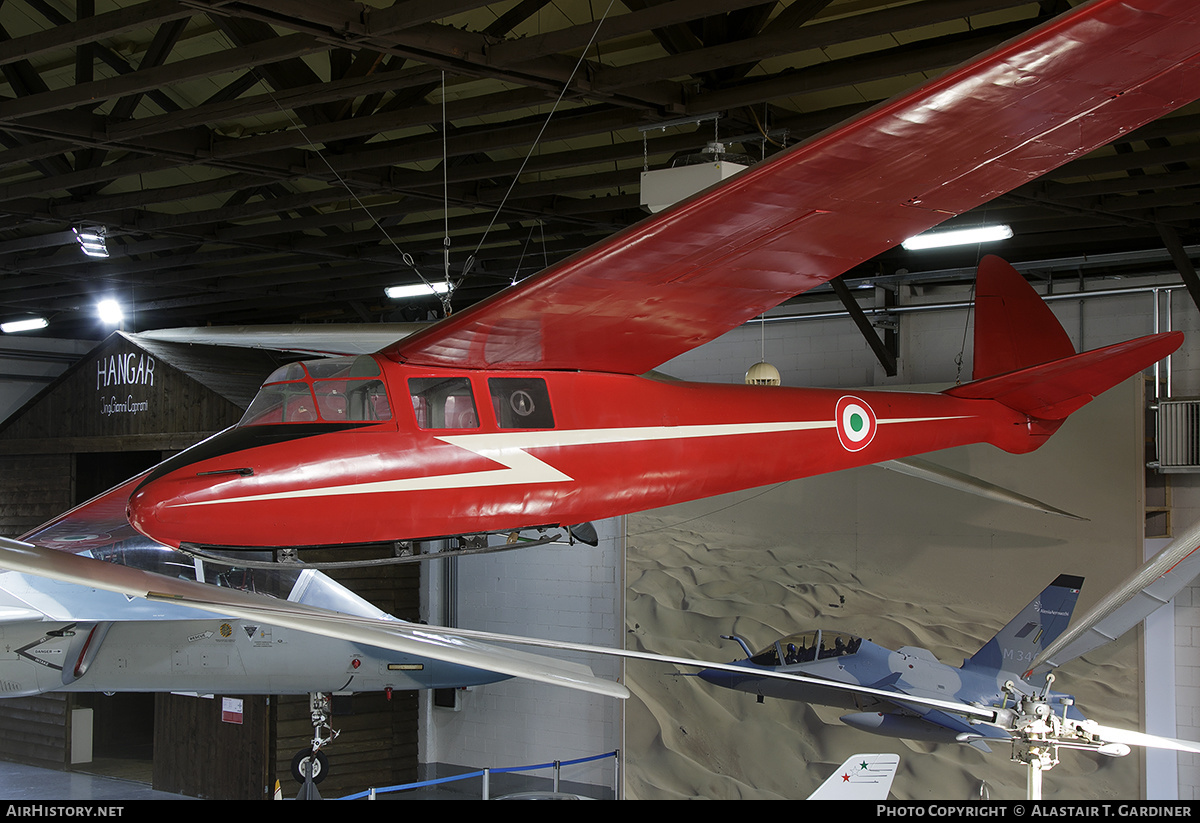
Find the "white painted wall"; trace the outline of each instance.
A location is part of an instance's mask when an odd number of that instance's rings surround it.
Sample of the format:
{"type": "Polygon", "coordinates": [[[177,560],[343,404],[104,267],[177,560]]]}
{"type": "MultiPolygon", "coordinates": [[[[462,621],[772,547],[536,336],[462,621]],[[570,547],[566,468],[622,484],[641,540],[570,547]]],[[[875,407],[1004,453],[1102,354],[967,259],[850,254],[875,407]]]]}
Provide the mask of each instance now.
{"type": "MultiPolygon", "coordinates": [[[[596,523],[601,540],[596,548],[585,545],[541,547],[458,559],[458,627],[610,647],[621,646],[623,592],[621,534],[623,519],[596,523]]],[[[621,701],[524,680],[511,680],[475,688],[462,695],[460,712],[433,707],[429,694],[423,698],[420,761],[476,768],[501,768],[580,759],[620,749],[621,701]]],[[[610,788],[615,786],[613,759],[564,769],[563,780],[610,788]]],[[[425,620],[439,622],[442,591],[439,562],[424,566],[425,620]]],[[[618,660],[585,660],[597,674],[615,680],[622,674],[618,660]]],[[[579,655],[555,654],[560,658],[585,662],[579,655]]],[[[549,778],[549,771],[535,773],[549,778]]]]}

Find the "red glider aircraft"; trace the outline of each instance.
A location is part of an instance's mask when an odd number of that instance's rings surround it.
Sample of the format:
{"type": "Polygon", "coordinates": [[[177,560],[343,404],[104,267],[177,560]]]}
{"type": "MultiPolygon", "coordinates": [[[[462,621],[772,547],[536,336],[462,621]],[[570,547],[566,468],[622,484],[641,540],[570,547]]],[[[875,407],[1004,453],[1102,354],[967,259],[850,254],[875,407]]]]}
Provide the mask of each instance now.
{"type": "Polygon", "coordinates": [[[1054,317],[1018,274],[997,258],[984,261],[979,276],[973,382],[937,394],[773,388],[676,382],[645,375],[649,370],[956,214],[960,214],[1200,97],[1200,5],[1193,0],[1095,0],[845,125],[788,150],[491,298],[374,354],[289,365],[270,377],[240,423],[107,494],[98,504],[125,509],[134,528],[166,546],[266,547],[362,544],[580,522],[969,443],[988,442],[1013,453],[1036,449],[1073,410],[1178,348],[1182,337],[1165,333],[1077,355],[1054,317]]]}

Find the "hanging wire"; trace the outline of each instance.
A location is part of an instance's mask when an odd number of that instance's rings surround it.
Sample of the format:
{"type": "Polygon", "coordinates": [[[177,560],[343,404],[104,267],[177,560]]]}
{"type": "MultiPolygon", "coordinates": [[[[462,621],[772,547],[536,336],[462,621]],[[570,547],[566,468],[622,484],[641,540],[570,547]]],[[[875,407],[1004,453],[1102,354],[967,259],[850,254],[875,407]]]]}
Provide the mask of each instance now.
{"type": "Polygon", "coordinates": [[[519,275],[522,268],[526,253],[535,231],[537,230],[539,223],[534,223],[531,227],[524,244],[513,275],[510,281],[510,285],[515,285],[519,280],[519,275]]]}
{"type": "Polygon", "coordinates": [[[761,119],[752,106],[748,106],[747,110],[750,114],[759,133],[763,139],[762,141],[765,157],[765,146],[768,142],[774,145],[782,148],[784,144],[770,136],[766,119],[767,114],[765,104],[764,106],[764,115],[761,119]]]}
{"type": "Polygon", "coordinates": [[[444,208],[444,273],[446,285],[450,286],[450,250],[451,244],[449,232],[449,219],[448,215],[449,207],[448,182],[448,122],[446,110],[446,94],[447,90],[445,73],[442,69],[441,76],[442,144],[443,152],[442,165],[444,208]]]}
{"type": "Polygon", "coordinates": [[[954,359],[956,366],[956,372],[955,385],[962,385],[962,375],[968,331],[970,327],[970,321],[971,315],[974,305],[974,299],[976,284],[973,279],[970,290],[967,308],[965,313],[963,337],[960,345],[960,349],[954,359]]]}
{"type": "MultiPolygon", "coordinates": [[[[324,152],[313,143],[303,125],[276,98],[269,83],[258,72],[256,68],[250,69],[258,79],[268,96],[294,129],[301,135],[308,146],[324,164],[335,179],[346,191],[355,204],[362,210],[396,252],[400,254],[401,260],[431,292],[439,297],[445,315],[449,316],[452,310],[450,301],[454,290],[453,286],[443,294],[439,294],[432,284],[419,269],[411,255],[400,247],[378,219],[325,156],[324,152]]],[[[445,103],[443,94],[443,113],[445,103]]]]}
{"type": "Polygon", "coordinates": [[[525,168],[532,156],[553,117],[596,38],[602,25],[616,1],[610,0],[608,5],[596,25],[588,42],[584,48],[540,129],[538,134],[521,164],[477,245],[474,253],[470,255],[463,268],[461,276],[465,277],[471,269],[480,250],[525,168]]]}
{"type": "MultiPolygon", "coordinates": [[[[956,372],[955,385],[961,385],[966,346],[971,317],[975,304],[975,298],[978,276],[977,272],[975,277],[971,281],[967,308],[964,319],[964,330],[959,352],[954,359],[956,366],[956,372]]],[[[977,243],[976,248],[976,273],[982,257],[983,251],[982,243],[977,243]]]]}

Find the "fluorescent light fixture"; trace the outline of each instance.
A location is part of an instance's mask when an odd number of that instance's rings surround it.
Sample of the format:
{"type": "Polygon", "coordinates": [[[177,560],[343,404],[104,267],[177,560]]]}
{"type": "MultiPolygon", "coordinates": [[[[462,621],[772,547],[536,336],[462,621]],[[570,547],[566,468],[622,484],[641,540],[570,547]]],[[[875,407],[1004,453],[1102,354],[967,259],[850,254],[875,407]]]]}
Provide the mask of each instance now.
{"type": "Polygon", "coordinates": [[[0,331],[7,333],[12,333],[36,330],[48,327],[48,321],[42,317],[31,317],[22,319],[0,323],[0,331]]]}
{"type": "Polygon", "coordinates": [[[108,258],[109,254],[106,245],[106,229],[102,226],[90,226],[88,227],[77,227],[72,229],[83,253],[91,257],[108,258]]]}
{"type": "Polygon", "coordinates": [[[97,304],[97,311],[102,322],[108,325],[117,325],[121,323],[123,319],[123,312],[119,304],[115,300],[107,299],[97,304]]]}
{"type": "Polygon", "coordinates": [[[903,241],[901,245],[906,250],[919,250],[959,245],[968,245],[986,242],[991,242],[1011,238],[1014,234],[1008,225],[993,225],[973,228],[921,234],[903,241]]]}
{"type": "Polygon", "coordinates": [[[389,298],[396,299],[425,296],[436,294],[445,294],[451,289],[448,282],[436,282],[431,284],[423,283],[389,287],[385,288],[385,293],[389,298]]]}

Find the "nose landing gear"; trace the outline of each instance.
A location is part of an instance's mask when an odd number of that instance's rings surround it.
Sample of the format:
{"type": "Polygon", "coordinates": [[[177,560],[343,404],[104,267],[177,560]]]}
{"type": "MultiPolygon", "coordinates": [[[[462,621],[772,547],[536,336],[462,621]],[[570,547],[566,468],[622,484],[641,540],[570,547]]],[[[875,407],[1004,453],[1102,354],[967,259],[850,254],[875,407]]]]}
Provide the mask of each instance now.
{"type": "Polygon", "coordinates": [[[340,732],[330,727],[331,711],[331,697],[323,693],[310,693],[310,712],[314,733],[311,747],[297,752],[292,761],[292,776],[302,785],[296,800],[321,800],[316,785],[324,780],[329,772],[328,758],[321,749],[337,738],[340,732]]]}

